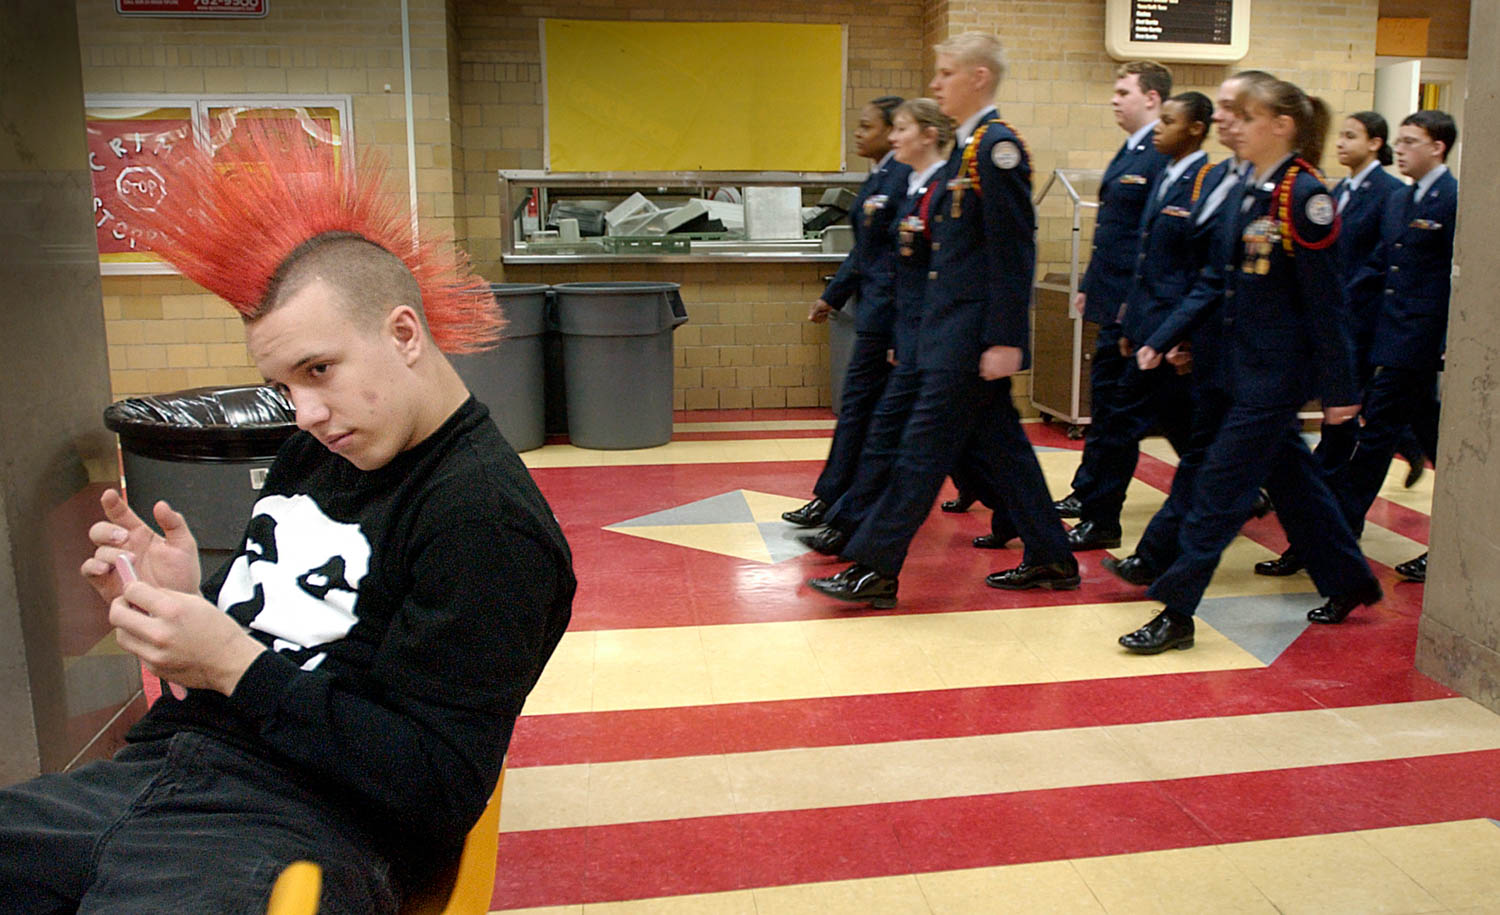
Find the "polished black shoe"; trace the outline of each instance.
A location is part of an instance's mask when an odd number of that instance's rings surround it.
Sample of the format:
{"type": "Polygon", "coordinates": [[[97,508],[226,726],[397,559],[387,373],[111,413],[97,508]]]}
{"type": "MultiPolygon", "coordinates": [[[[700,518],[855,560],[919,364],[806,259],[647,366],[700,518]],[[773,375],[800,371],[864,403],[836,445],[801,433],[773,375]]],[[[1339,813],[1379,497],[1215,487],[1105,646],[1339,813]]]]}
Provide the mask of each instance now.
{"type": "Polygon", "coordinates": [[[781,517],[786,522],[803,527],[815,527],[822,524],[830,505],[820,498],[815,498],[799,508],[782,513],[781,517]]]}
{"type": "Polygon", "coordinates": [[[1426,576],[1428,554],[1424,553],[1412,560],[1398,564],[1393,569],[1406,580],[1414,582],[1425,582],[1426,576]]]}
{"type": "Polygon", "coordinates": [[[1194,621],[1192,617],[1169,610],[1164,610],[1143,627],[1119,638],[1119,644],[1131,652],[1139,654],[1156,654],[1172,648],[1184,650],[1194,646],[1194,621]]]}
{"type": "Polygon", "coordinates": [[[821,554],[831,556],[838,556],[849,541],[850,536],[839,528],[827,527],[815,533],[807,534],[799,534],[796,539],[813,550],[821,554]]]}
{"type": "Polygon", "coordinates": [[[1121,544],[1122,532],[1118,525],[1111,527],[1106,527],[1095,521],[1083,521],[1067,532],[1066,539],[1072,551],[1118,548],[1121,544]]]}
{"type": "Polygon", "coordinates": [[[1023,561],[1020,565],[1010,569],[988,575],[985,580],[988,586],[1005,590],[1023,590],[1037,588],[1056,590],[1072,590],[1079,587],[1081,580],[1076,561],[1071,561],[1043,564],[1029,564],[1023,561]]]}
{"type": "Polygon", "coordinates": [[[1409,469],[1404,479],[1403,484],[1405,488],[1411,488],[1424,476],[1426,468],[1425,460],[1413,460],[1410,464],[1409,469]]]}
{"type": "Polygon", "coordinates": [[[1365,589],[1348,594],[1331,597],[1324,605],[1309,611],[1306,618],[1311,622],[1325,624],[1339,624],[1357,607],[1376,604],[1383,598],[1383,593],[1377,582],[1373,583],[1365,589]]]}
{"type": "Polygon", "coordinates": [[[1274,559],[1257,562],[1253,568],[1254,574],[1273,577],[1285,577],[1298,573],[1305,568],[1304,563],[1289,549],[1280,556],[1274,559]]]}
{"type": "Polygon", "coordinates": [[[1076,518],[1080,516],[1082,509],[1081,499],[1075,494],[1071,494],[1063,499],[1055,502],[1053,507],[1059,516],[1065,518],[1076,518]]]}
{"type": "Polygon", "coordinates": [[[968,511],[976,501],[974,497],[960,491],[957,498],[945,501],[940,504],[941,510],[946,513],[964,513],[968,511]]]}
{"type": "Polygon", "coordinates": [[[810,579],[808,583],[810,587],[827,596],[848,602],[865,603],[876,609],[890,609],[895,607],[898,583],[897,578],[887,577],[868,567],[856,563],[834,576],[810,579]]]}
{"type": "Polygon", "coordinates": [[[1254,503],[1251,510],[1252,516],[1257,519],[1265,516],[1274,508],[1267,493],[1263,490],[1260,490],[1254,503]]]}
{"type": "Polygon", "coordinates": [[[1007,543],[1018,535],[1012,534],[1007,536],[992,533],[973,537],[972,546],[979,549],[1005,549],[1007,543]]]}
{"type": "Polygon", "coordinates": [[[1139,586],[1147,586],[1154,582],[1159,573],[1138,555],[1133,554],[1123,559],[1117,560],[1112,557],[1107,557],[1101,561],[1101,566],[1127,583],[1139,586]]]}

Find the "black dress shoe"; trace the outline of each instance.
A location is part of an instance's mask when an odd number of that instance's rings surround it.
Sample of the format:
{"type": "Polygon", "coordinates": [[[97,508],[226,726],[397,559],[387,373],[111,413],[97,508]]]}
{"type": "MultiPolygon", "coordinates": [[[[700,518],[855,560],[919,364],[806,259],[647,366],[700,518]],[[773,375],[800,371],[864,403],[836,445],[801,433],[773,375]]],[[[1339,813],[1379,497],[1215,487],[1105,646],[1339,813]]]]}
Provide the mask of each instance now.
{"type": "Polygon", "coordinates": [[[1285,577],[1298,573],[1305,568],[1304,564],[1290,548],[1280,556],[1275,559],[1256,562],[1253,568],[1255,574],[1264,576],[1277,577],[1285,577]]]}
{"type": "Polygon", "coordinates": [[[827,527],[815,533],[797,535],[797,540],[820,554],[831,556],[838,556],[849,541],[850,535],[837,528],[827,527]]]}
{"type": "Polygon", "coordinates": [[[856,563],[834,576],[809,580],[809,586],[827,596],[848,602],[865,603],[876,609],[890,609],[895,607],[898,582],[897,578],[887,577],[868,567],[856,563]]]}
{"type": "Polygon", "coordinates": [[[946,513],[965,513],[970,509],[976,500],[973,496],[960,492],[957,498],[942,502],[940,506],[941,510],[946,513]]]}
{"type": "Polygon", "coordinates": [[[1325,624],[1339,624],[1357,607],[1376,604],[1382,599],[1383,593],[1377,582],[1373,583],[1365,588],[1352,593],[1332,597],[1323,605],[1308,612],[1307,617],[1310,622],[1325,624]]]}
{"type": "Polygon", "coordinates": [[[1420,481],[1426,470],[1425,464],[1425,460],[1413,460],[1405,477],[1403,484],[1405,488],[1410,488],[1420,481]]]}
{"type": "Polygon", "coordinates": [[[1394,566],[1395,571],[1406,580],[1416,582],[1425,582],[1426,575],[1428,554],[1424,553],[1412,560],[1394,566]]]}
{"type": "Polygon", "coordinates": [[[1116,548],[1121,544],[1122,532],[1118,525],[1106,527],[1096,521],[1083,521],[1067,532],[1066,538],[1071,550],[1076,551],[1116,548]]]}
{"type": "Polygon", "coordinates": [[[1107,557],[1101,561],[1101,566],[1127,583],[1139,586],[1147,586],[1154,582],[1159,573],[1139,556],[1133,554],[1123,559],[1117,560],[1112,557],[1107,557]]]}
{"type": "Polygon", "coordinates": [[[1193,617],[1168,610],[1164,610],[1143,627],[1119,638],[1119,644],[1131,652],[1139,654],[1156,654],[1172,648],[1184,650],[1194,646],[1194,622],[1193,617]]]}
{"type": "Polygon", "coordinates": [[[786,522],[803,527],[815,527],[822,524],[830,505],[820,498],[815,498],[799,508],[782,513],[781,517],[786,522]]]}
{"type": "Polygon", "coordinates": [[[1267,493],[1263,490],[1260,490],[1250,512],[1254,518],[1262,518],[1274,508],[1267,493]]]}
{"type": "Polygon", "coordinates": [[[1060,517],[1067,518],[1076,518],[1080,516],[1082,509],[1081,499],[1075,494],[1071,494],[1064,498],[1054,503],[1054,508],[1060,517]]]}
{"type": "Polygon", "coordinates": [[[1056,590],[1072,590],[1078,588],[1081,580],[1076,561],[1069,561],[1044,564],[1029,564],[1024,562],[1013,568],[988,575],[985,581],[988,586],[1005,590],[1023,590],[1037,588],[1056,590]]]}
{"type": "Polygon", "coordinates": [[[999,535],[992,533],[973,537],[972,546],[979,549],[1004,549],[1009,541],[1015,539],[1017,534],[999,535]]]}

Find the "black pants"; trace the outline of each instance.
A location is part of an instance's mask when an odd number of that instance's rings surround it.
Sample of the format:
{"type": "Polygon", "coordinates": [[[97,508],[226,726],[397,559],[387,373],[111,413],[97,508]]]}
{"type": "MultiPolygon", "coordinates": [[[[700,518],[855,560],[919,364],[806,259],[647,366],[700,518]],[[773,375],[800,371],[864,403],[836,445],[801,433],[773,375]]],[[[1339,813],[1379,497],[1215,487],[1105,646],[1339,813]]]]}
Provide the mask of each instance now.
{"type": "Polygon", "coordinates": [[[899,574],[912,539],[929,514],[944,478],[962,455],[970,455],[973,478],[1009,509],[1025,546],[1024,562],[1055,563],[1071,558],[1061,523],[1053,510],[1042,471],[1011,400],[1010,379],[985,382],[974,372],[902,370],[894,374],[874,420],[861,474],[885,478],[878,496],[863,514],[843,554],[890,577],[899,574]],[[901,406],[907,405],[905,422],[900,422],[901,406]]]}
{"type": "Polygon", "coordinates": [[[1085,446],[1085,460],[1093,450],[1092,485],[1081,494],[1080,521],[1092,521],[1105,527],[1118,527],[1128,485],[1133,478],[1138,460],[1140,442],[1153,428],[1159,426],[1180,458],[1188,449],[1192,426],[1193,401],[1190,375],[1178,375],[1173,367],[1164,363],[1159,368],[1144,372],[1129,360],[1113,393],[1114,405],[1101,416],[1096,413],[1085,446]]]}
{"type": "Polygon", "coordinates": [[[884,390],[892,368],[887,356],[891,343],[889,335],[856,334],[844,380],[839,414],[825,465],[813,489],[814,495],[828,503],[836,502],[853,482],[872,416],[884,390]]]}
{"type": "Polygon", "coordinates": [[[112,760],[92,763],[73,772],[44,776],[0,791],[0,909],[8,913],[263,913],[275,878],[292,860],[315,860],[323,869],[322,913],[395,913],[399,905],[386,860],[375,851],[368,835],[273,766],[211,738],[185,732],[168,739],[127,746],[112,760]]]}
{"type": "Polygon", "coordinates": [[[1438,417],[1435,371],[1379,367],[1367,388],[1361,413],[1362,424],[1358,432],[1354,452],[1347,462],[1334,473],[1332,480],[1348,524],[1357,536],[1362,532],[1365,515],[1378,495],[1405,428],[1410,427],[1425,453],[1435,460],[1437,455],[1438,417]]]}
{"type": "Polygon", "coordinates": [[[1119,352],[1121,328],[1118,322],[1100,326],[1096,336],[1095,347],[1090,366],[1090,430],[1087,436],[1080,464],[1072,480],[1072,492],[1082,499],[1087,497],[1098,480],[1099,475],[1098,462],[1105,455],[1098,448],[1091,449],[1089,440],[1094,434],[1094,427],[1111,422],[1110,415],[1116,408],[1119,388],[1130,360],[1119,352]]]}

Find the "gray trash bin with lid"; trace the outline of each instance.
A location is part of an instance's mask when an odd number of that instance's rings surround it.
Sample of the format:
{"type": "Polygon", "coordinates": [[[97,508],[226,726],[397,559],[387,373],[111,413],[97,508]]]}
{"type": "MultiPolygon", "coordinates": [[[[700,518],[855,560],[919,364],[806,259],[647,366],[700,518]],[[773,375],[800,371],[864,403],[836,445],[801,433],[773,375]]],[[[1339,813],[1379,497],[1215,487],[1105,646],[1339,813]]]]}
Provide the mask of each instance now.
{"type": "Polygon", "coordinates": [[[841,409],[843,388],[856,337],[856,318],[858,306],[857,296],[851,295],[842,308],[832,312],[829,317],[830,379],[833,412],[837,415],[841,409]]]}
{"type": "Polygon", "coordinates": [[[658,446],[671,441],[673,380],[672,331],[688,319],[676,282],[586,282],[554,285],[558,329],[562,336],[568,429],[571,442],[580,447],[598,449],[628,449],[658,446]]]}
{"type": "Polygon", "coordinates": [[[156,528],[151,507],[163,498],[185,517],[198,543],[205,577],[213,573],[238,547],[267,472],[281,445],[297,430],[293,408],[276,390],[262,386],[191,389],[163,395],[127,399],[112,404],[104,410],[105,425],[120,436],[127,502],[142,519],[156,528]]]}
{"type": "Polygon", "coordinates": [[[509,444],[519,452],[541,447],[545,440],[545,362],[544,335],[547,327],[548,285],[532,283],[497,283],[491,287],[507,318],[503,339],[493,348],[479,353],[450,356],[453,365],[474,396],[488,407],[497,426],[509,444]]]}

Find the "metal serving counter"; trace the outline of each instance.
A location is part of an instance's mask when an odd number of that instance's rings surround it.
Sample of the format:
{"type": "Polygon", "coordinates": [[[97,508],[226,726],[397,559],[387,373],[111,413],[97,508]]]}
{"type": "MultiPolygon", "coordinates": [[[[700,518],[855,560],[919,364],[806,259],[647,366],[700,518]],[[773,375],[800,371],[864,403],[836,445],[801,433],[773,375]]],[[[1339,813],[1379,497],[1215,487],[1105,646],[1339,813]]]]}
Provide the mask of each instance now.
{"type": "Polygon", "coordinates": [[[865,174],[789,172],[621,172],[553,173],[536,170],[502,170],[498,172],[502,211],[501,224],[502,258],[505,264],[613,263],[692,263],[715,262],[756,263],[837,263],[845,258],[845,250],[829,250],[820,238],[761,240],[734,238],[693,239],[687,252],[612,253],[596,249],[603,246],[587,236],[576,243],[550,243],[546,252],[520,238],[522,210],[535,189],[539,216],[548,212],[553,197],[622,199],[635,192],[672,198],[706,198],[719,188],[790,186],[821,191],[833,187],[857,187],[866,178],[865,174]]]}

